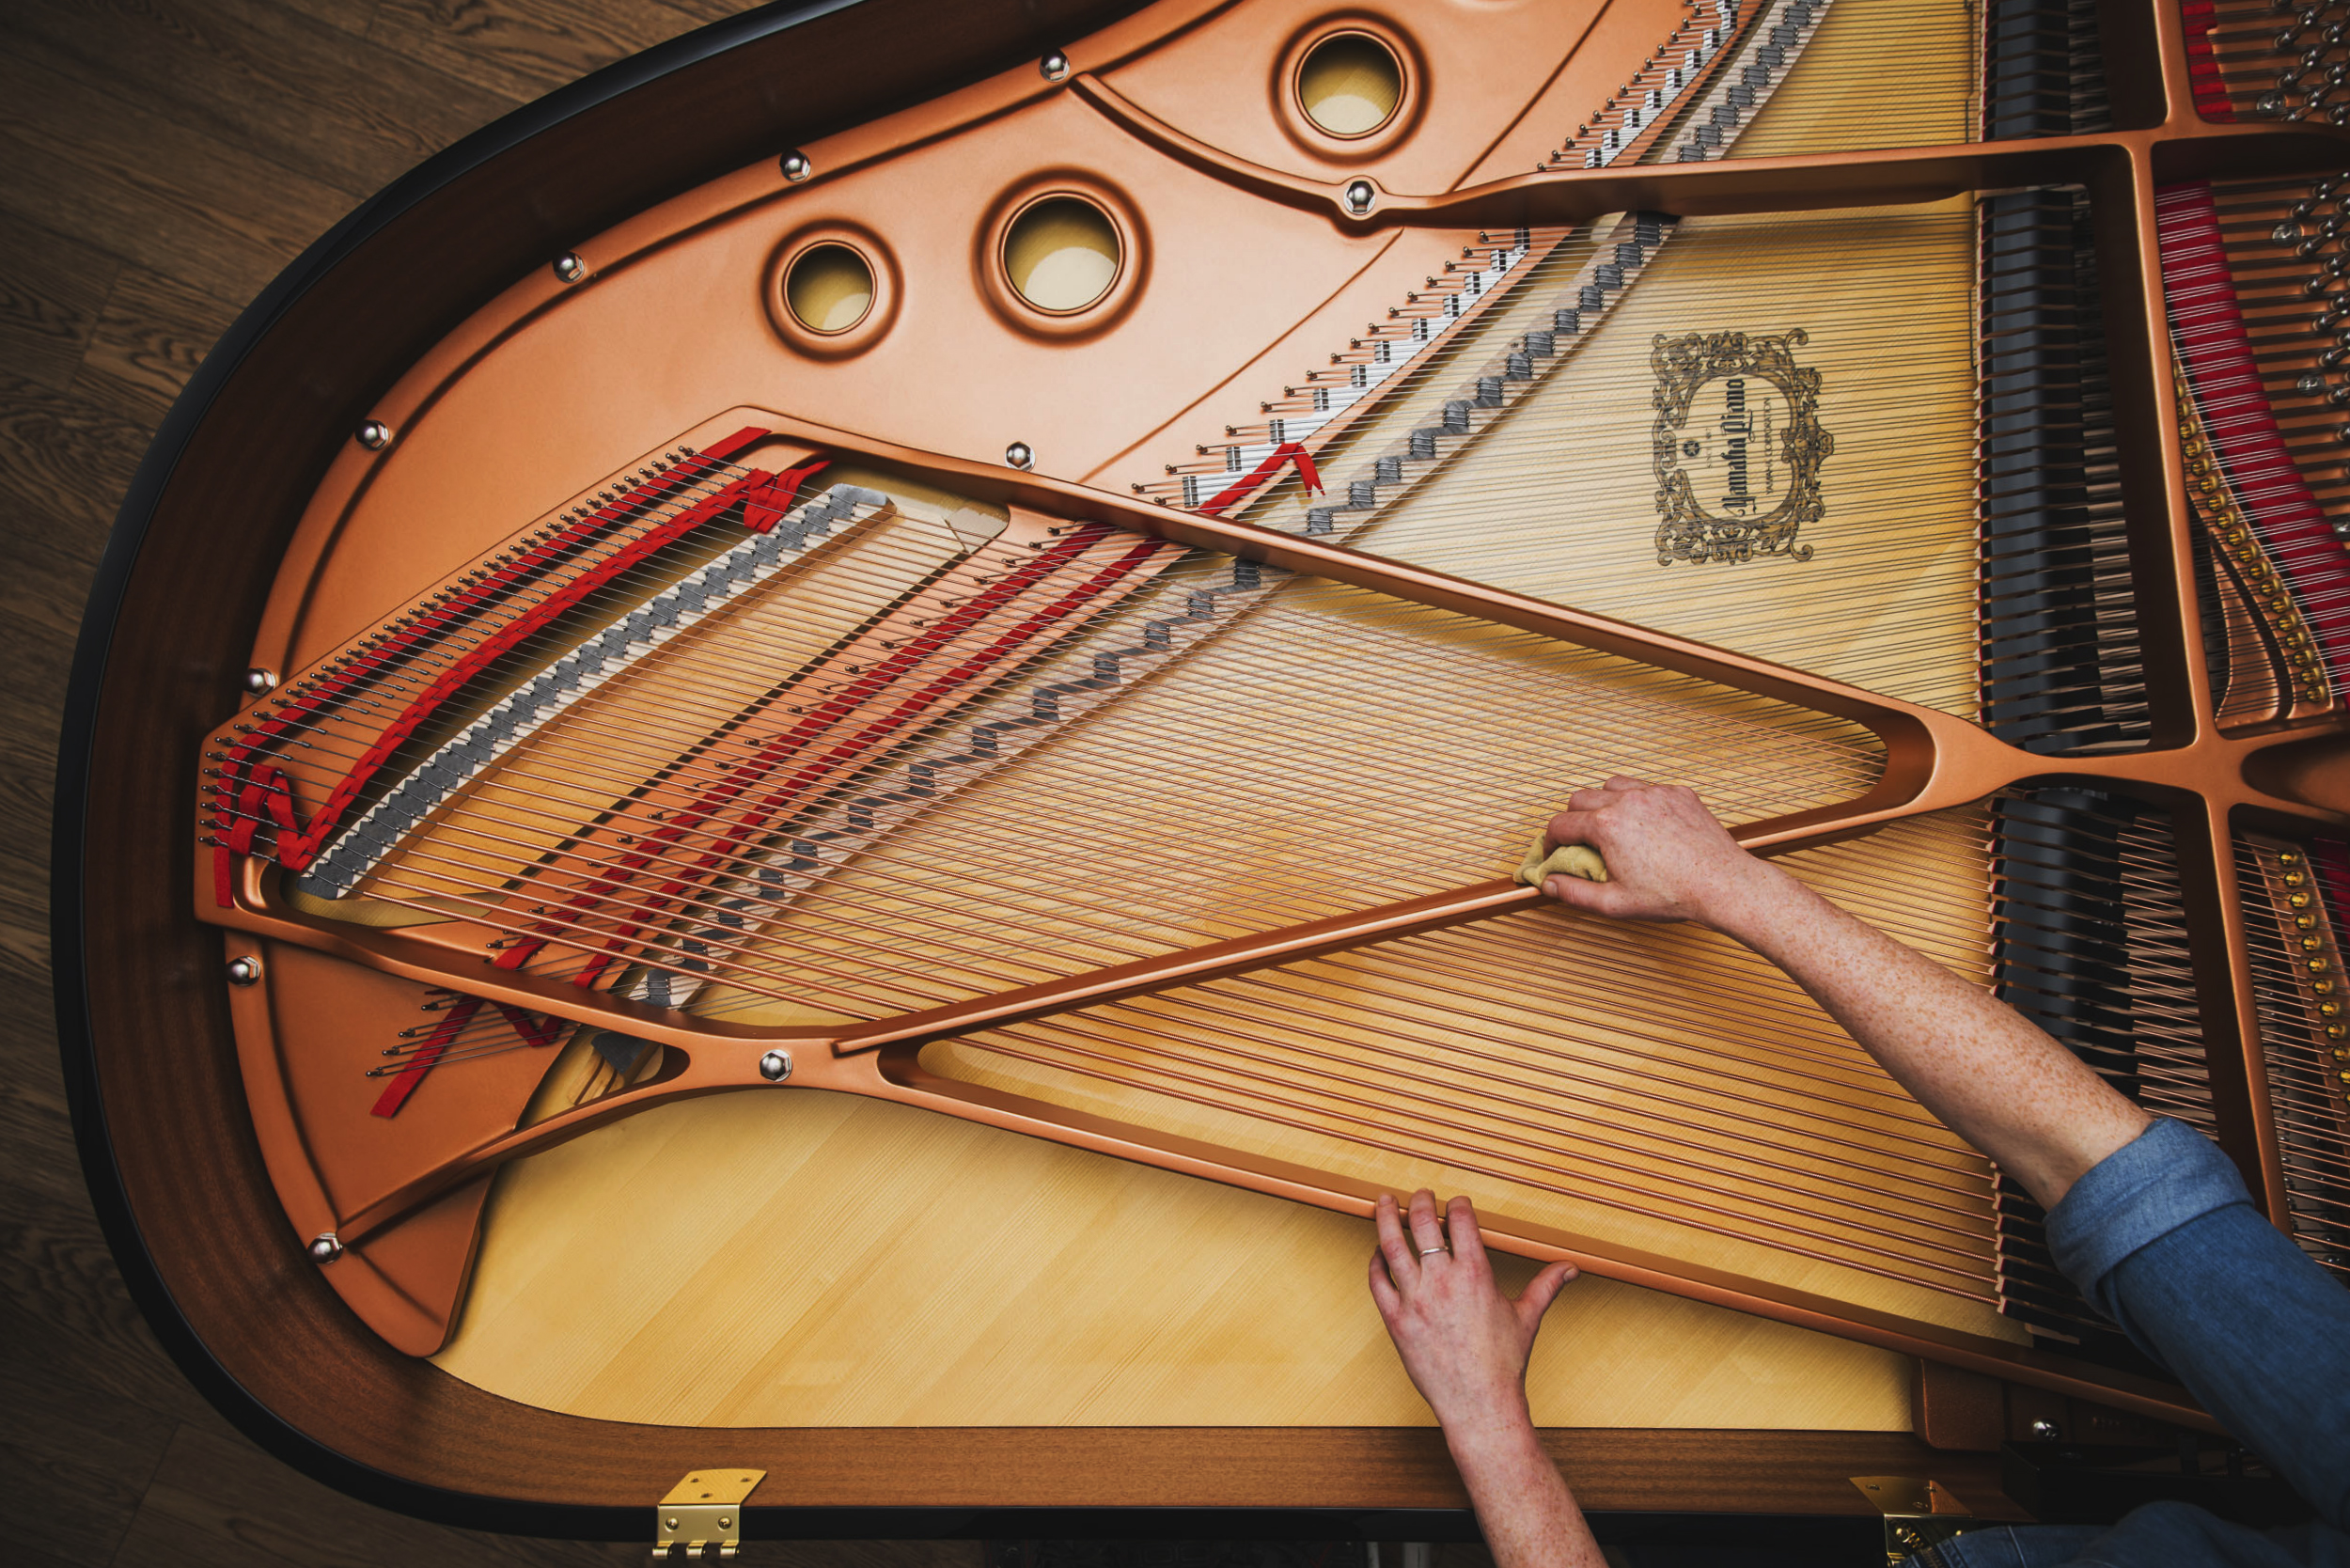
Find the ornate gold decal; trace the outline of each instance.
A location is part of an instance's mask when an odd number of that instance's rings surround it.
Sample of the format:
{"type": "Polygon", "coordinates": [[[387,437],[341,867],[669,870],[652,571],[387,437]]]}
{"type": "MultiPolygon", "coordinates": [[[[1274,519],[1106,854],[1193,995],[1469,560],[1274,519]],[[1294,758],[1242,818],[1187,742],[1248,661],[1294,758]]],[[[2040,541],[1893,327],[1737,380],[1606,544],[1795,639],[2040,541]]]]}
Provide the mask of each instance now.
{"type": "Polygon", "coordinates": [[[1801,329],[1773,337],[1732,332],[1654,337],[1651,363],[1657,379],[1653,441],[1660,525],[1654,537],[1659,562],[1747,561],[1761,554],[1808,560],[1812,547],[1794,541],[1800,526],[1824,515],[1818,475],[1835,445],[1816,417],[1820,372],[1795,364],[1792,351],[1809,339],[1801,329]]]}

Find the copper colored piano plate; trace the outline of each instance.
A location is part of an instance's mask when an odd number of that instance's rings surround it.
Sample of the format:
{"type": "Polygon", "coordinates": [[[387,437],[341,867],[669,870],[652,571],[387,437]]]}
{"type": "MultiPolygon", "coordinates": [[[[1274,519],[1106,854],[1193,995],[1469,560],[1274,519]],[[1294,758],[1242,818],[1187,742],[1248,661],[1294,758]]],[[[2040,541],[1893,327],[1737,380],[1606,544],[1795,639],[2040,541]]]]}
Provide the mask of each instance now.
{"type": "MultiPolygon", "coordinates": [[[[2187,113],[2178,15],[2158,7],[2173,114],[2158,128],[1922,154],[1810,150],[1965,141],[1982,106],[1922,102],[1891,132],[1835,95],[1893,36],[1886,7],[1836,0],[1766,36],[1776,0],[1672,67],[1700,12],[1665,3],[1593,8],[1569,39],[1540,7],[1347,20],[1292,1],[1166,3],[1071,48],[1065,86],[1020,71],[808,145],[806,183],[767,164],[717,179],[579,243],[585,275],[519,281],[420,358],[371,405],[389,439],[338,452],[286,548],[255,635],[253,664],[281,679],[207,740],[194,906],[261,976],[231,995],[248,1105],[293,1231],[337,1239],[329,1282],[399,1349],[440,1350],[462,1305],[490,1182],[509,1162],[694,1096],[836,1089],[1352,1214],[1414,1182],[1475,1188],[1496,1246],[1862,1341],[2176,1415],[2176,1392],[2031,1348],[2000,1302],[1990,1174],[1773,974],[1709,938],[1586,931],[1496,877],[1564,788],[1618,770],[1692,778],[1739,827],[1974,976],[1984,969],[1993,855],[1981,802],[2054,781],[2175,806],[2201,951],[2217,1134],[2285,1212],[2229,837],[2237,823],[2334,823],[2333,796],[2295,782],[2340,762],[2338,704],[2264,698],[2256,650],[2290,664],[2298,610],[2273,608],[2257,545],[2223,557],[2231,682],[2217,706],[2201,658],[2190,528],[2232,525],[2187,507],[2197,411],[2170,386],[2151,193],[2183,148],[2226,143],[2187,113]],[[2144,624],[2153,743],[2048,757],[1976,723],[1975,188],[2052,182],[2085,186],[2120,341],[2134,616],[2144,624]],[[1747,539],[1748,399],[1768,427],[1768,497],[1817,494],[1791,548],[1695,560],[1665,548],[1674,471],[1715,484],[1714,538],[1747,539]],[[1041,307],[1001,268],[1019,217],[1053,201],[1096,212],[1112,249],[1093,303],[1041,307]],[[1300,62],[1344,23],[1396,62],[1394,112],[1354,140],[1299,118],[1300,62]],[[872,303],[838,330],[791,314],[791,269],[820,245],[859,253],[872,303]],[[1767,86],[1731,169],[1672,160],[1735,65],[1767,86]],[[1724,445],[1672,389],[1672,353],[1716,357],[1724,445]],[[1599,974],[1579,1002],[1529,1003],[1522,976],[1599,974]],[[657,602],[670,619],[596,664],[595,640],[657,602]],[[1609,143],[1570,130],[1629,105],[1649,117],[1609,143]],[[1705,977],[1680,1027],[1646,1021],[1691,974],[1705,977]],[[1906,902],[1870,886],[1871,854],[1910,869],[1906,902]],[[644,324],[680,318],[691,325],[649,362],[644,324]],[[503,660],[442,696],[476,649],[503,660]]],[[[1935,71],[1972,37],[1935,14],[1935,71]]]]}

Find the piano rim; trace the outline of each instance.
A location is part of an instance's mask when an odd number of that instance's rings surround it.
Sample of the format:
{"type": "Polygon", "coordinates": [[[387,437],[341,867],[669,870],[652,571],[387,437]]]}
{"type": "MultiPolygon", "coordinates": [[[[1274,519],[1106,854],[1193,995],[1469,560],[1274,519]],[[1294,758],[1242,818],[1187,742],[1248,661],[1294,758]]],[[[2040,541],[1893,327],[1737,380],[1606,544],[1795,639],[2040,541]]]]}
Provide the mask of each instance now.
{"type": "MultiPolygon", "coordinates": [[[[962,0],[822,0],[705,26],[525,105],[413,169],[315,242],[236,320],[171,408],[132,481],[95,577],[75,651],[60,735],[52,860],[53,968],[63,1068],[78,1151],[102,1229],[134,1301],[183,1373],[240,1430],[295,1468],[362,1499],[453,1525],[593,1539],[643,1538],[652,1502],[687,1468],[755,1452],[777,1469],[767,1504],[744,1510],[756,1536],[1115,1533],[1453,1536],[1465,1528],[1465,1498],[1434,1428],[665,1429],[571,1416],[505,1401],[393,1350],[344,1309],[288,1231],[246,1116],[213,933],[187,910],[179,769],[128,765],[159,733],[191,748],[243,661],[266,583],[238,573],[238,560],[274,559],[325,463],[288,464],[259,503],[196,519],[184,497],[206,464],[236,469],[245,499],[271,484],[237,461],[241,431],[323,455],[341,444],[376,391],[470,311],[573,242],[682,189],[838,127],[997,74],[1143,8],[1141,0],[1059,0],[1025,27],[962,0]],[[760,94],[726,85],[790,75],[802,48],[888,61],[788,125],[761,121],[760,94]],[[298,347],[306,325],[366,316],[372,290],[395,279],[409,295],[432,279],[432,295],[368,341],[344,329],[298,347]],[[1007,1499],[939,1505],[941,1483],[979,1450],[991,1454],[1007,1499]],[[397,1450],[359,1416],[390,1405],[433,1427],[397,1450]],[[622,150],[678,142],[679,105],[697,134],[658,168],[627,163],[622,150]],[[210,625],[133,617],[143,596],[206,616],[210,625]],[[510,190],[529,184],[539,227],[516,225],[510,190]],[[111,1134],[117,1126],[143,1135],[129,1171],[111,1134]],[[1381,1508],[1315,1505],[1375,1486],[1381,1508]],[[173,1041],[170,1071],[155,1073],[156,1041],[173,1041]],[[948,39],[921,55],[905,39],[948,39]],[[195,1094],[221,1114],[188,1114],[195,1094]]],[[[1988,1509],[2000,1504],[1994,1457],[1933,1450],[1910,1434],[1609,1431],[1606,1461],[1566,1432],[1544,1435],[1596,1513],[1698,1508],[1718,1516],[1873,1515],[1842,1477],[1926,1465],[1988,1509]]],[[[1940,183],[1996,183],[2019,155],[2042,169],[2099,163],[2120,133],[1907,161],[1904,172],[1940,183]]],[[[2205,177],[2212,142],[2169,146],[2171,178],[2205,177]]],[[[2284,130],[2269,133],[2311,163],[2350,142],[2284,130]]],[[[2167,22],[2157,31],[2175,43],[2175,0],[2147,0],[2167,22]]]]}

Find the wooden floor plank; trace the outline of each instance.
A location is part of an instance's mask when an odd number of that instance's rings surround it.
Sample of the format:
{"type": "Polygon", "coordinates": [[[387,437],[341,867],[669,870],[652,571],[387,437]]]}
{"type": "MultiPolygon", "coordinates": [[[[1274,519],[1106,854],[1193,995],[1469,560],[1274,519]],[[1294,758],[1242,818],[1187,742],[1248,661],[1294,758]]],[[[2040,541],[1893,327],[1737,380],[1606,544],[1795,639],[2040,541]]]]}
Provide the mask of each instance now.
{"type": "Polygon", "coordinates": [[[258,292],[300,250],[356,203],[347,195],[170,120],[125,97],[102,93],[56,75],[23,55],[12,39],[0,39],[0,162],[9,172],[0,183],[0,210],[55,228],[162,273],[196,279],[224,301],[239,305],[258,292]]]}
{"type": "MultiPolygon", "coordinates": [[[[217,1428],[226,1425],[172,1365],[131,1301],[85,1201],[78,1213],[53,1194],[32,1190],[12,1178],[0,1176],[0,1328],[11,1367],[48,1367],[70,1378],[76,1396],[86,1407],[134,1406],[217,1428]]],[[[55,1149],[48,1156],[63,1166],[71,1156],[55,1149]]],[[[0,1473],[0,1492],[12,1484],[0,1473]]],[[[12,1409],[10,1421],[26,1419],[12,1409]]]]}
{"type": "Polygon", "coordinates": [[[369,196],[426,156],[514,106],[517,98],[483,89],[274,0],[22,0],[8,12],[11,45],[62,78],[129,98],[188,129],[299,173],[356,199],[369,196]],[[336,124],[337,134],[318,135],[321,121],[336,124]]]}
{"type": "Polygon", "coordinates": [[[160,420],[206,353],[235,318],[235,309],[191,284],[140,266],[124,268],[97,321],[76,386],[93,404],[128,416],[139,412],[160,420]]]}
{"type": "Polygon", "coordinates": [[[659,0],[662,4],[684,16],[695,26],[725,19],[752,8],[742,0],[659,0]]]}
{"type": "Polygon", "coordinates": [[[179,1422],[124,1402],[92,1401],[81,1396],[70,1375],[12,1356],[0,1364],[0,1406],[38,1419],[0,1421],[0,1473],[9,1483],[0,1487],[0,1529],[8,1544],[9,1560],[20,1565],[105,1562],[126,1535],[179,1422]]]}
{"type": "MultiPolygon", "coordinates": [[[[12,571],[0,576],[0,589],[25,569],[19,548],[34,553],[33,571],[47,570],[50,562],[80,562],[94,567],[122,495],[152,433],[150,422],[129,418],[84,397],[57,392],[0,369],[0,502],[8,506],[12,571]]],[[[54,622],[63,628],[68,648],[82,607],[79,596],[55,605],[54,622]]]]}
{"type": "Polygon", "coordinates": [[[382,0],[368,33],[369,39],[491,91],[530,99],[611,62],[692,29],[703,20],[654,0],[605,0],[589,7],[560,0],[382,0]]]}
{"type": "Polygon", "coordinates": [[[382,0],[277,0],[286,8],[330,25],[352,38],[365,39],[373,22],[382,0]]]}
{"type": "Polygon", "coordinates": [[[55,390],[67,387],[77,371],[120,264],[113,257],[15,214],[0,214],[0,365],[24,379],[55,390]]]}

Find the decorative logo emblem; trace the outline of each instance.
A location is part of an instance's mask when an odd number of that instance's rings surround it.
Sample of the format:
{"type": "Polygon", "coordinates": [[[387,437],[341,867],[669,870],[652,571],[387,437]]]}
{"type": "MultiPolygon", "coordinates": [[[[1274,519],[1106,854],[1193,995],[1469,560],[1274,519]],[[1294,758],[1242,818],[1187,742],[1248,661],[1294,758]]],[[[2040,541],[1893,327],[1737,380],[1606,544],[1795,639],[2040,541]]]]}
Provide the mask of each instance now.
{"type": "Polygon", "coordinates": [[[1797,366],[1791,352],[1809,338],[1800,328],[1776,337],[1731,332],[1653,337],[1651,364],[1657,379],[1653,443],[1660,524],[1654,540],[1660,564],[1747,561],[1758,556],[1782,555],[1798,561],[1810,559],[1812,547],[1795,542],[1800,526],[1824,515],[1818,478],[1821,463],[1834,451],[1833,438],[1819,425],[1816,403],[1822,378],[1817,370],[1797,366]]]}

